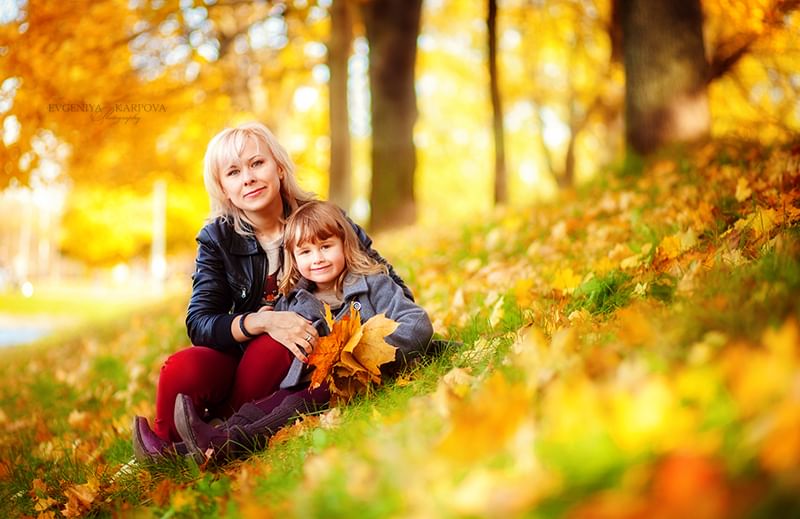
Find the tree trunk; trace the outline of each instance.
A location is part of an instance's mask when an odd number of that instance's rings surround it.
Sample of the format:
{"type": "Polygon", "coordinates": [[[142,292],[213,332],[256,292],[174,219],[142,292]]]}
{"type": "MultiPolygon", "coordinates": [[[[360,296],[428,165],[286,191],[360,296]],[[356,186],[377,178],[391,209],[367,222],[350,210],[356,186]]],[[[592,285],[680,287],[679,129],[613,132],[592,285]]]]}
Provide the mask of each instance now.
{"type": "Polygon", "coordinates": [[[352,33],[352,23],[349,0],[333,0],[330,10],[331,14],[331,35],[328,47],[328,61],[330,73],[329,85],[330,157],[329,186],[328,199],[346,210],[351,204],[351,147],[349,127],[348,92],[348,63],[351,51],[352,33]]]}
{"type": "Polygon", "coordinates": [[[626,136],[628,143],[635,151],[644,154],[654,151],[664,144],[700,140],[708,135],[710,123],[707,90],[709,71],[704,49],[702,30],[702,13],[699,0],[621,0],[623,33],[624,61],[626,76],[626,136]]]}
{"type": "Polygon", "coordinates": [[[497,66],[497,36],[496,32],[497,18],[497,0],[488,0],[488,14],[487,18],[488,34],[488,59],[490,82],[490,91],[493,113],[493,126],[495,150],[495,172],[494,199],[495,205],[504,204],[508,202],[507,177],[506,172],[503,115],[499,85],[499,80],[497,66]]]}
{"type": "Polygon", "coordinates": [[[370,51],[369,75],[370,79],[372,136],[372,186],[370,198],[371,210],[371,229],[379,230],[413,223],[417,217],[414,195],[414,176],[416,164],[415,148],[413,141],[413,128],[418,115],[414,85],[417,37],[419,32],[422,0],[369,0],[363,4],[364,19],[370,51]]]}
{"type": "Polygon", "coordinates": [[[535,116],[535,120],[537,124],[537,133],[539,146],[547,168],[547,173],[554,179],[556,179],[556,173],[553,159],[551,151],[548,146],[544,135],[545,129],[545,125],[543,113],[543,106],[536,100],[532,101],[535,116]]]}
{"type": "Polygon", "coordinates": [[[559,187],[563,189],[574,187],[575,165],[575,148],[577,133],[574,129],[570,135],[566,152],[564,172],[563,176],[559,177],[559,187]]]}

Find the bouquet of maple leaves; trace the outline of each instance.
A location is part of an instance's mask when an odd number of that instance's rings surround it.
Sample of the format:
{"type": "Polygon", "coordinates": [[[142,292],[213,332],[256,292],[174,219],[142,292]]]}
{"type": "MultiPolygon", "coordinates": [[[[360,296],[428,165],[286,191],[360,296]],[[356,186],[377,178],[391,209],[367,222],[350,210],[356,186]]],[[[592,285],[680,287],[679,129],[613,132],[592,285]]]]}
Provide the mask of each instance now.
{"type": "Polygon", "coordinates": [[[362,325],[359,310],[351,303],[349,314],[338,321],[333,320],[329,305],[325,304],[325,317],[330,333],[326,336],[320,338],[318,344],[308,358],[308,364],[315,367],[311,379],[311,389],[318,387],[324,382],[328,382],[333,400],[347,401],[356,395],[365,392],[370,384],[380,385],[381,379],[380,366],[395,359],[397,348],[386,343],[384,338],[396,330],[398,323],[381,314],[375,315],[362,325]]]}

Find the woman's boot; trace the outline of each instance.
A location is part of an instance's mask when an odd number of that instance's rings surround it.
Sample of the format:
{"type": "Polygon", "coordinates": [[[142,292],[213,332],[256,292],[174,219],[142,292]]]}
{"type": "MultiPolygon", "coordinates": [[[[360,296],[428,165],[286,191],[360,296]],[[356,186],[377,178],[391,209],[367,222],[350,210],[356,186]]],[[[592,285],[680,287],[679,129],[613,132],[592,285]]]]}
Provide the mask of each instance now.
{"type": "Polygon", "coordinates": [[[259,401],[244,404],[234,415],[220,425],[215,427],[204,422],[193,406],[192,401],[188,396],[179,394],[176,399],[175,408],[175,425],[189,453],[199,464],[209,459],[216,461],[230,461],[247,453],[264,447],[271,436],[294,416],[318,410],[326,405],[330,397],[327,387],[314,390],[306,388],[301,390],[280,390],[266,398],[259,401]]]}

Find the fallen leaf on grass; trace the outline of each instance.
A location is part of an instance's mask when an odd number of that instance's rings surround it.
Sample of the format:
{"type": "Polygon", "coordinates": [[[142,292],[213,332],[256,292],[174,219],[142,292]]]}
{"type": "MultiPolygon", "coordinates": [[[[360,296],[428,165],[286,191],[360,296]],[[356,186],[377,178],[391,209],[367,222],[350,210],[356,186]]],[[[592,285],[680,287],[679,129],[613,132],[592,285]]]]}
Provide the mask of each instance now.
{"type": "Polygon", "coordinates": [[[299,418],[291,425],[280,428],[269,440],[269,447],[271,448],[276,445],[283,443],[293,438],[301,436],[306,431],[311,428],[318,426],[320,422],[320,418],[317,416],[306,416],[304,415],[299,418]]]}
{"type": "Polygon", "coordinates": [[[341,408],[335,407],[320,415],[319,420],[320,426],[324,429],[332,429],[338,427],[341,421],[341,408]]]}
{"type": "Polygon", "coordinates": [[[99,488],[97,481],[89,481],[88,483],[70,486],[64,493],[67,498],[67,502],[64,509],[60,512],[66,517],[78,517],[84,515],[84,513],[91,509],[97,495],[99,488]]]}

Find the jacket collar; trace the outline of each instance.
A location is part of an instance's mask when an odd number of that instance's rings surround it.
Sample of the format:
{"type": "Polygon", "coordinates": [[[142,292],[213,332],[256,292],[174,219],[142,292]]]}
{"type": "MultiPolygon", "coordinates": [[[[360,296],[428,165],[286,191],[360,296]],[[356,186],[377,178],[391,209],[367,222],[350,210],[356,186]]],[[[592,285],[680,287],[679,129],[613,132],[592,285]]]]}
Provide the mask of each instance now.
{"type": "Polygon", "coordinates": [[[232,254],[243,255],[248,255],[257,254],[259,251],[259,246],[257,241],[254,236],[242,236],[233,231],[229,249],[232,254]]]}
{"type": "Polygon", "coordinates": [[[247,222],[243,222],[245,230],[251,233],[249,236],[243,236],[236,232],[232,223],[229,219],[226,223],[227,223],[229,231],[230,240],[229,245],[229,250],[232,254],[241,255],[251,255],[259,253],[260,247],[253,233],[253,229],[247,222]]]}

